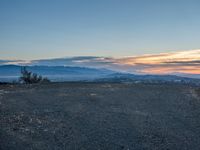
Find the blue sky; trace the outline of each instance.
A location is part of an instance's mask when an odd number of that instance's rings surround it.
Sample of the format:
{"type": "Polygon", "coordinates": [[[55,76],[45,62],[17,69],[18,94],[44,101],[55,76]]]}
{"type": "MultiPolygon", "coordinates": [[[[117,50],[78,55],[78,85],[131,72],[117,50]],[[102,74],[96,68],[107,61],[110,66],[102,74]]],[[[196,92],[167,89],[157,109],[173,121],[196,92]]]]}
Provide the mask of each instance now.
{"type": "Polygon", "coordinates": [[[71,56],[108,56],[115,57],[141,55],[195,49],[199,49],[200,33],[200,0],[0,0],[0,59],[34,59],[49,58],[71,56]]]}

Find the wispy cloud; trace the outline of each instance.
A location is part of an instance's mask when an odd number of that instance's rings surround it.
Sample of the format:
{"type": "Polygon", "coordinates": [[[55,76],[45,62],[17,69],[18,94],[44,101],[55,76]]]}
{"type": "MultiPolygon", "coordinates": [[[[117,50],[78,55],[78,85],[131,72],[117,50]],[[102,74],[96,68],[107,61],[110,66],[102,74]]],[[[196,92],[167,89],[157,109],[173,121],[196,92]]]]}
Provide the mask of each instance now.
{"type": "Polygon", "coordinates": [[[32,61],[26,60],[0,60],[0,65],[26,65],[27,64],[28,65],[32,63],[32,61]]]}
{"type": "Polygon", "coordinates": [[[0,61],[0,64],[13,64],[36,65],[59,66],[76,66],[87,67],[104,68],[134,73],[149,74],[164,74],[179,73],[183,73],[200,74],[200,49],[198,50],[192,50],[176,52],[165,53],[157,54],[150,54],[138,56],[133,56],[120,58],[104,57],[72,57],[68,58],[48,59],[44,60],[22,61],[20,60],[16,61],[0,61]]]}
{"type": "Polygon", "coordinates": [[[186,73],[199,74],[200,72],[200,50],[190,50],[186,51],[174,52],[168,53],[154,54],[138,56],[123,58],[118,60],[119,63],[127,65],[131,68],[131,66],[136,69],[134,71],[139,73],[160,74],[182,73],[186,73]]]}

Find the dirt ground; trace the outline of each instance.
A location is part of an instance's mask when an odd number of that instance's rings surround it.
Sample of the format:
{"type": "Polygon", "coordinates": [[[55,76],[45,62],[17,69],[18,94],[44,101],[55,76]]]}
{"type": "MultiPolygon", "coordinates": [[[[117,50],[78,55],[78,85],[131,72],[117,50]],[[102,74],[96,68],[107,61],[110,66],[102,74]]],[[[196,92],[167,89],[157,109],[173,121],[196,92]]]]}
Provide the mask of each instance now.
{"type": "Polygon", "coordinates": [[[198,92],[195,88],[183,85],[163,85],[143,84],[97,83],[53,83],[41,85],[0,85],[0,150],[94,150],[200,150],[200,101],[198,92]]]}

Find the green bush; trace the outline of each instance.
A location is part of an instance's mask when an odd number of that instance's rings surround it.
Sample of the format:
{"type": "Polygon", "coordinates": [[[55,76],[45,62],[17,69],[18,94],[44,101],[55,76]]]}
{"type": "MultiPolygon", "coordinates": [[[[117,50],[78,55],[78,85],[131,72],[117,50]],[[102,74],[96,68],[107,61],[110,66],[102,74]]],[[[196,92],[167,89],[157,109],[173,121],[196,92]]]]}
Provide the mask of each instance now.
{"type": "Polygon", "coordinates": [[[41,83],[47,83],[51,81],[47,78],[43,78],[42,76],[35,73],[31,73],[33,72],[27,70],[26,67],[22,67],[21,70],[21,74],[20,81],[26,84],[41,83]]]}

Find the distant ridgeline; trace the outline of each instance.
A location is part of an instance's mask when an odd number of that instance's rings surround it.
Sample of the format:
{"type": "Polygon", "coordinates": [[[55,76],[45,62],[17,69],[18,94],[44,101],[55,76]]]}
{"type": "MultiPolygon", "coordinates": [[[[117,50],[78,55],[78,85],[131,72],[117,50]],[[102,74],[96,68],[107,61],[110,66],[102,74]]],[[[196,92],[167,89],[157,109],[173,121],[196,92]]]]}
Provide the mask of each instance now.
{"type": "MultiPolygon", "coordinates": [[[[104,69],[99,69],[80,67],[74,67],[66,66],[68,67],[62,66],[26,66],[27,70],[28,70],[39,75],[41,75],[44,77],[46,77],[52,81],[89,81],[94,80],[100,78],[104,78],[108,75],[115,73],[115,72],[110,70],[104,69]]],[[[0,67],[0,82],[11,82],[14,80],[18,80],[19,76],[20,78],[21,70],[21,66],[15,65],[3,65],[1,66],[0,67]]]]}
{"type": "Polygon", "coordinates": [[[185,84],[200,85],[200,79],[184,77],[182,77],[174,75],[141,75],[129,74],[119,73],[115,73],[110,75],[109,75],[105,78],[98,79],[95,81],[102,82],[124,82],[129,83],[133,82],[136,83],[159,83],[157,84],[164,83],[170,83],[185,84]]]}
{"type": "MultiPolygon", "coordinates": [[[[32,72],[44,76],[42,77],[46,77],[52,81],[56,82],[69,81],[79,81],[92,82],[90,81],[99,82],[125,82],[144,83],[174,83],[187,84],[200,85],[200,79],[190,78],[177,76],[175,75],[138,75],[125,73],[121,73],[113,71],[106,69],[86,68],[82,67],[58,66],[27,66],[26,69],[32,72]]],[[[3,65],[1,66],[0,67],[0,81],[1,83],[17,81],[20,76],[21,68],[21,66],[15,65],[3,65]]]]}

